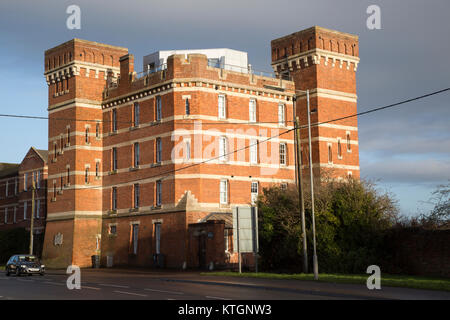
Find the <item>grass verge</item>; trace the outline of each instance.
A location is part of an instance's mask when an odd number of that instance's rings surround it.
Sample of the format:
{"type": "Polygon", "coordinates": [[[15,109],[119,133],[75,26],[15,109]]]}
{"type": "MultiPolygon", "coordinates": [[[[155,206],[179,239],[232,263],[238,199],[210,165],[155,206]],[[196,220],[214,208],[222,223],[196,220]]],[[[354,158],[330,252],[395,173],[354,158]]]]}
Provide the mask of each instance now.
{"type": "MultiPolygon", "coordinates": [[[[381,286],[399,287],[420,289],[450,291],[450,279],[412,276],[406,275],[399,275],[381,274],[381,286]]],[[[313,274],[287,274],[265,273],[254,273],[246,272],[241,274],[229,271],[230,272],[209,272],[201,273],[201,275],[214,276],[228,276],[248,278],[272,279],[291,280],[314,280],[313,274]]],[[[319,274],[319,281],[324,282],[362,284],[366,284],[369,274],[319,274]]]]}

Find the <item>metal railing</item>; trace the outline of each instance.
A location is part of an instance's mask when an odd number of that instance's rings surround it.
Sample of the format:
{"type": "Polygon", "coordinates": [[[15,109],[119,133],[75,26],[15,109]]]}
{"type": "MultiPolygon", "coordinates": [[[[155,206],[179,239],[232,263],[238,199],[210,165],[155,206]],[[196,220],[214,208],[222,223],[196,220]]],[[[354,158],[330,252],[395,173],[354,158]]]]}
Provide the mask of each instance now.
{"type": "Polygon", "coordinates": [[[160,66],[153,68],[149,68],[148,70],[137,73],[136,74],[135,79],[137,80],[147,76],[154,73],[161,71],[167,70],[167,64],[165,63],[160,66]]]}
{"type": "Polygon", "coordinates": [[[270,72],[258,70],[253,69],[251,65],[248,65],[248,67],[226,64],[222,64],[219,62],[208,60],[208,66],[210,67],[227,70],[246,74],[252,74],[254,75],[268,77],[273,78],[277,78],[276,74],[272,72],[270,72]]]}

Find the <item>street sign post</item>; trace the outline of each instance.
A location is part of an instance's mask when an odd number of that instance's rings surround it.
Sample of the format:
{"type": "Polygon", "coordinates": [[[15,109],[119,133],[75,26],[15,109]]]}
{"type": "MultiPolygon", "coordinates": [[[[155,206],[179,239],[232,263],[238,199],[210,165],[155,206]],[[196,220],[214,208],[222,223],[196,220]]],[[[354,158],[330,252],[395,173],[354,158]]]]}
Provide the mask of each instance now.
{"type": "Polygon", "coordinates": [[[238,253],[239,271],[240,274],[242,270],[241,261],[241,253],[254,253],[255,257],[255,269],[258,273],[258,263],[257,259],[258,255],[258,218],[257,207],[235,207],[233,210],[233,234],[235,235],[233,238],[234,248],[237,248],[238,253]]]}

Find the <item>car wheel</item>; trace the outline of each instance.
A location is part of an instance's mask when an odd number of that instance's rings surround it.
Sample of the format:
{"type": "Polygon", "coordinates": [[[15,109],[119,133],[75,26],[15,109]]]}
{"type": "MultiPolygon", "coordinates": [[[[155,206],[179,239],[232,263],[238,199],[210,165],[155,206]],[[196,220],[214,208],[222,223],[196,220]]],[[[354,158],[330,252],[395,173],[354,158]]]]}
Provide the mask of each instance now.
{"type": "Polygon", "coordinates": [[[41,274],[40,272],[40,276],[44,276],[45,274],[43,271],[41,274]]]}
{"type": "Polygon", "coordinates": [[[15,276],[16,275],[18,277],[20,277],[20,272],[19,268],[16,268],[15,276]]]}
{"type": "Polygon", "coordinates": [[[10,276],[9,268],[6,268],[6,276],[10,276]]]}

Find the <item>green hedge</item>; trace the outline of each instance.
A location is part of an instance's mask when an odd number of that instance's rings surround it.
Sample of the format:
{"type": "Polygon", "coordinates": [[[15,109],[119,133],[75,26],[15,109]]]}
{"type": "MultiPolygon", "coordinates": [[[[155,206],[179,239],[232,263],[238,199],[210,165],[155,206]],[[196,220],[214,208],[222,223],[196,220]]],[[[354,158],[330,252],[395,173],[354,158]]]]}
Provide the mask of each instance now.
{"type": "Polygon", "coordinates": [[[0,231],[0,265],[4,265],[8,260],[11,256],[15,254],[28,253],[29,249],[29,243],[30,239],[29,232],[22,228],[16,228],[10,230],[0,231]]]}

